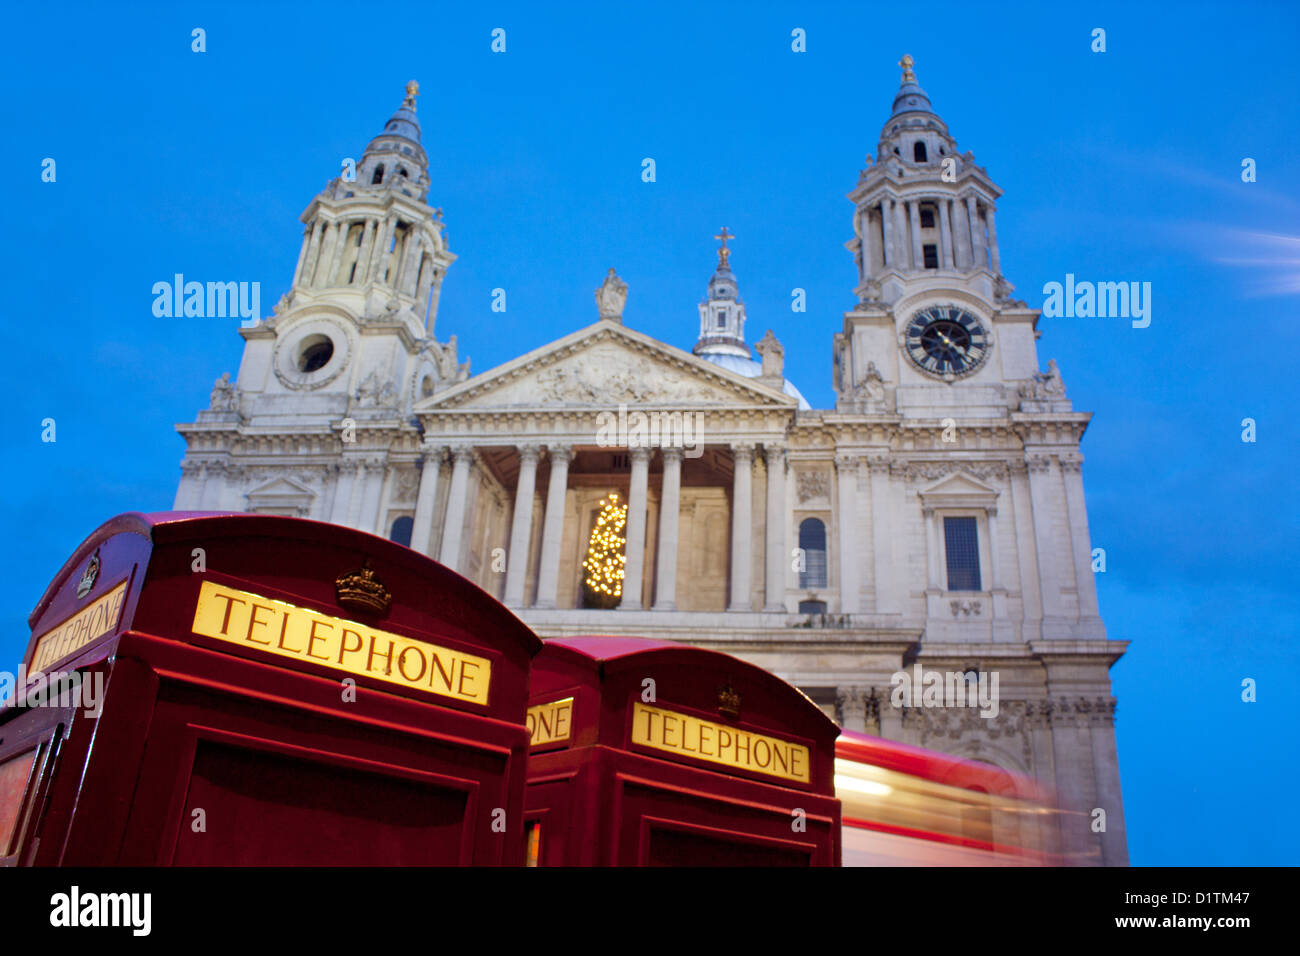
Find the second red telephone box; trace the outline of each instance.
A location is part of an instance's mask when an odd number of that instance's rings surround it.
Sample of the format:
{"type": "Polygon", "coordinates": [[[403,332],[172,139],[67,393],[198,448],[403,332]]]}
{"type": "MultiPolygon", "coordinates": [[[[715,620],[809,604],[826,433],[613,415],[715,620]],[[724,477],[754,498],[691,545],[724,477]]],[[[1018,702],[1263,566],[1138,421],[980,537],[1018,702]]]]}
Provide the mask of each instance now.
{"type": "Polygon", "coordinates": [[[840,805],[834,794],[834,744],[840,729],[802,692],[760,668],[724,654],[667,642],[623,637],[576,637],[549,640],[532,663],[527,721],[531,736],[525,817],[530,863],[537,865],[840,865],[840,805]]]}

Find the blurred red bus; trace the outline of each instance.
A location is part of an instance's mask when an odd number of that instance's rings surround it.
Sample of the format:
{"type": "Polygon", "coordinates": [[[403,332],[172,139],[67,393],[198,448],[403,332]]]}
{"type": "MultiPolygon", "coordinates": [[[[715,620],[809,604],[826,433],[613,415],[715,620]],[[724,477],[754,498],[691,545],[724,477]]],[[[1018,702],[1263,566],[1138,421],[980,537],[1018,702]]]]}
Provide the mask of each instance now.
{"type": "Polygon", "coordinates": [[[1032,779],[994,766],[845,730],[836,742],[835,789],[843,808],[843,866],[1001,866],[1036,866],[1069,864],[1059,851],[1060,811],[1051,792],[1032,779]]]}

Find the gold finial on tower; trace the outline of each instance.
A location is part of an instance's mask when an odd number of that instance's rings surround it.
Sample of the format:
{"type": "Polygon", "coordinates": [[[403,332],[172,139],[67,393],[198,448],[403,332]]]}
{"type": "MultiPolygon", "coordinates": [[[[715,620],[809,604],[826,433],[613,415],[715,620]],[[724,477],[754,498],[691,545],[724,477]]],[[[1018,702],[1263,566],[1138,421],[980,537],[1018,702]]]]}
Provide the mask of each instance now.
{"type": "Polygon", "coordinates": [[[719,255],[719,264],[720,268],[729,268],[729,256],[730,252],[726,244],[728,239],[735,238],[734,234],[729,234],[725,225],[721,230],[720,234],[714,236],[713,238],[721,240],[721,246],[718,251],[719,255]]]}
{"type": "Polygon", "coordinates": [[[403,106],[415,111],[417,107],[415,99],[419,94],[419,85],[417,81],[413,80],[407,83],[405,88],[406,94],[403,104],[403,106]]]}
{"type": "Polygon", "coordinates": [[[899,66],[903,68],[902,83],[916,83],[916,78],[913,70],[914,60],[910,54],[905,54],[899,62],[899,66]]]}

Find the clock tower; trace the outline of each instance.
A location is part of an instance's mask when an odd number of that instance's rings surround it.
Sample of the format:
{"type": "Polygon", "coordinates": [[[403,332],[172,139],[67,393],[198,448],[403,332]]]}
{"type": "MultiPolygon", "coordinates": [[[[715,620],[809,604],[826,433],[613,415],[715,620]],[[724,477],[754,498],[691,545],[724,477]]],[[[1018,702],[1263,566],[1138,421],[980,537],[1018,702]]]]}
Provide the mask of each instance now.
{"type": "Polygon", "coordinates": [[[1035,347],[1037,312],[1010,298],[1013,288],[1002,276],[995,220],[995,203],[1002,193],[969,151],[962,153],[915,77],[911,56],[902,58],[902,81],[881,134],[874,163],[869,161],[849,199],[855,203],[854,238],[847,245],[856,258],[858,306],[845,315],[844,330],[835,343],[837,409],[846,412],[865,411],[874,394],[902,417],[978,418],[1003,415],[1009,407],[1006,383],[1030,379],[1038,370],[1035,347]]]}

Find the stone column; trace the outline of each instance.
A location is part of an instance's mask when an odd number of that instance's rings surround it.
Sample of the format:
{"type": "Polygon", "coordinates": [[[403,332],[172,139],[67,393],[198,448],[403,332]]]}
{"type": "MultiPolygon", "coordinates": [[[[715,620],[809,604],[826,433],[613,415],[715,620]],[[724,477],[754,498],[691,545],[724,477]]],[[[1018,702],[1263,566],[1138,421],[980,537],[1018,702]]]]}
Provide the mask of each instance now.
{"type": "Polygon", "coordinates": [[[893,229],[890,223],[890,219],[893,214],[892,209],[892,200],[888,198],[883,198],[880,205],[882,233],[882,244],[883,262],[887,269],[895,266],[895,254],[893,250],[893,229]]]}
{"type": "Polygon", "coordinates": [[[345,459],[338,464],[334,496],[329,519],[332,524],[347,525],[350,509],[351,499],[357,476],[358,463],[354,460],[345,459]]]}
{"type": "Polygon", "coordinates": [[[990,572],[991,578],[985,589],[991,592],[1001,589],[1002,585],[1000,563],[998,552],[999,545],[998,528],[998,517],[996,508],[992,507],[987,510],[988,543],[990,562],[990,572]]]}
{"type": "Polygon", "coordinates": [[[838,455],[836,459],[838,482],[838,528],[840,567],[840,592],[841,614],[857,614],[860,609],[859,593],[860,581],[858,567],[857,487],[858,473],[858,457],[851,455],[838,455]]]}
{"type": "Polygon", "coordinates": [[[418,258],[422,250],[422,237],[413,230],[408,236],[404,254],[402,260],[398,286],[398,290],[414,296],[416,289],[416,283],[418,276],[418,258]]]}
{"type": "Polygon", "coordinates": [[[925,507],[923,511],[923,520],[925,524],[927,540],[927,589],[935,591],[943,590],[942,579],[940,569],[945,561],[945,557],[941,557],[943,536],[940,532],[938,519],[932,507],[925,507]]]}
{"type": "Polygon", "coordinates": [[[333,254],[334,244],[336,240],[336,224],[328,221],[325,225],[320,248],[318,252],[312,286],[319,287],[325,285],[328,280],[328,267],[333,254]]]}
{"type": "Polygon", "coordinates": [[[972,250],[972,269],[987,269],[987,258],[982,239],[976,198],[972,195],[967,195],[965,201],[969,225],[970,239],[972,250]]]}
{"type": "Polygon", "coordinates": [[[842,686],[837,689],[837,700],[842,720],[842,729],[866,734],[867,701],[863,687],[853,686],[842,686]]]}
{"type": "Polygon", "coordinates": [[[653,606],[656,610],[675,610],[675,590],[677,567],[682,449],[674,447],[662,448],[663,474],[660,506],[655,598],[653,606]]]}
{"type": "Polygon", "coordinates": [[[888,458],[879,454],[869,461],[873,546],[875,573],[874,588],[876,613],[883,614],[896,613],[901,609],[895,604],[891,512],[888,499],[890,478],[888,458]]]}
{"type": "Polygon", "coordinates": [[[442,462],[445,452],[443,447],[426,444],[424,448],[424,458],[419,485],[410,547],[419,553],[431,556],[430,547],[432,539],[434,511],[442,462]]]}
{"type": "Polygon", "coordinates": [[[416,295],[417,305],[422,319],[428,303],[428,293],[433,281],[433,267],[432,256],[428,257],[428,269],[423,268],[426,260],[425,250],[422,245],[416,268],[417,282],[416,295]]]}
{"type": "Polygon", "coordinates": [[[525,445],[518,448],[520,464],[508,550],[504,603],[513,607],[522,606],[531,544],[531,531],[535,492],[536,472],[541,449],[536,445],[525,445]]]}
{"type": "Polygon", "coordinates": [[[305,227],[303,231],[299,258],[296,265],[291,288],[298,285],[305,264],[310,246],[312,231],[312,227],[305,227]]]}
{"type": "Polygon", "coordinates": [[[355,275],[357,284],[363,283],[369,271],[369,263],[374,242],[375,222],[374,218],[367,218],[365,225],[356,263],[355,275]]]}
{"type": "Polygon", "coordinates": [[[335,244],[332,253],[329,265],[329,271],[326,277],[326,282],[329,286],[338,284],[339,272],[346,245],[351,223],[347,221],[341,221],[336,226],[335,244]]]}
{"type": "Polygon", "coordinates": [[[625,573],[621,609],[641,609],[643,605],[642,592],[646,539],[648,472],[650,449],[645,447],[630,448],[631,470],[627,523],[625,573]]]}
{"type": "Polygon", "coordinates": [[[764,450],[767,467],[766,530],[766,568],[765,611],[785,611],[786,571],[789,559],[786,548],[785,453],[785,448],[778,445],[766,445],[764,450]]]}
{"type": "Polygon", "coordinates": [[[1097,617],[1099,613],[1095,576],[1092,570],[1090,531],[1087,517],[1081,473],[1082,455],[1073,454],[1062,457],[1061,466],[1071,538],[1080,618],[1097,617]]]}
{"type": "MultiPolygon", "coordinates": [[[[1028,492],[1027,462],[1023,460],[1009,462],[1009,483],[1012,501],[1012,518],[1016,552],[1017,567],[1024,608],[1024,619],[1028,622],[1040,623],[1043,616],[1043,611],[1038,569],[1036,536],[1034,530],[1035,521],[1028,492]]],[[[1024,639],[1036,639],[1039,635],[1031,631],[1024,639]]]]}
{"type": "Polygon", "coordinates": [[[912,269],[924,269],[924,259],[919,220],[919,203],[914,199],[907,202],[909,220],[911,236],[912,269]]]}
{"type": "Polygon", "coordinates": [[[465,509],[467,501],[469,476],[474,450],[472,446],[461,445],[453,448],[452,453],[454,461],[444,523],[444,529],[439,559],[442,564],[453,570],[458,570],[465,518],[465,509]]]}
{"type": "Polygon", "coordinates": [[[226,465],[222,462],[209,462],[204,467],[204,476],[201,497],[200,510],[207,511],[213,511],[220,510],[220,504],[224,495],[225,487],[226,465]]]}
{"type": "Polygon", "coordinates": [[[368,279],[377,279],[381,282],[383,275],[382,268],[386,263],[388,255],[388,249],[396,224],[396,218],[390,214],[384,221],[382,232],[377,232],[378,244],[372,253],[368,279]]]}
{"type": "Polygon", "coordinates": [[[862,228],[861,233],[861,252],[863,260],[862,280],[874,274],[875,239],[870,208],[862,211],[860,219],[862,228]]]}
{"type": "Polygon", "coordinates": [[[738,444],[732,446],[734,467],[732,513],[731,569],[731,594],[729,611],[752,611],[751,583],[752,563],[752,466],[754,450],[752,445],[738,444]]]}
{"type": "Polygon", "coordinates": [[[938,200],[941,234],[941,261],[944,268],[950,270],[955,269],[954,261],[952,235],[949,208],[950,200],[945,197],[938,200]]]}
{"type": "Polygon", "coordinates": [[[970,246],[970,227],[966,205],[954,199],[951,210],[954,245],[954,257],[957,267],[965,272],[973,268],[973,258],[970,246]]]}
{"type": "Polygon", "coordinates": [[[903,201],[895,200],[893,204],[895,217],[894,224],[895,249],[899,267],[905,269],[912,265],[909,254],[910,246],[907,240],[907,225],[903,201]]]}
{"type": "Polygon", "coordinates": [[[549,449],[550,473],[543,524],[541,553],[539,562],[537,591],[534,606],[541,608],[556,608],[558,595],[558,574],[562,542],[568,468],[573,452],[568,446],[551,445],[549,449]]]}
{"type": "Polygon", "coordinates": [[[1036,453],[1027,455],[1028,479],[1044,621],[1055,618],[1059,622],[1063,617],[1062,591],[1061,579],[1056,566],[1052,529],[1054,522],[1052,495],[1050,485],[1052,481],[1051,455],[1036,453]]]}
{"type": "Polygon", "coordinates": [[[182,478],[174,500],[173,510],[180,511],[198,510],[198,506],[201,500],[202,482],[202,466],[196,464],[187,460],[182,463],[182,478]]]}
{"type": "Polygon", "coordinates": [[[379,512],[381,495],[387,474],[386,459],[382,457],[374,457],[367,464],[367,483],[358,522],[355,526],[360,530],[387,538],[385,531],[380,525],[381,519],[379,512]]]}
{"type": "Polygon", "coordinates": [[[995,217],[994,209],[991,205],[986,208],[986,217],[988,232],[988,240],[990,252],[992,270],[995,276],[1000,276],[1000,255],[996,236],[995,217]]]}
{"type": "Polygon", "coordinates": [[[303,269],[301,278],[303,285],[309,287],[313,285],[315,272],[325,225],[319,214],[313,225],[311,243],[303,269]]]}
{"type": "Polygon", "coordinates": [[[357,459],[354,463],[352,484],[344,523],[347,527],[358,528],[361,504],[365,494],[366,484],[368,477],[368,463],[363,459],[357,459]]]}

